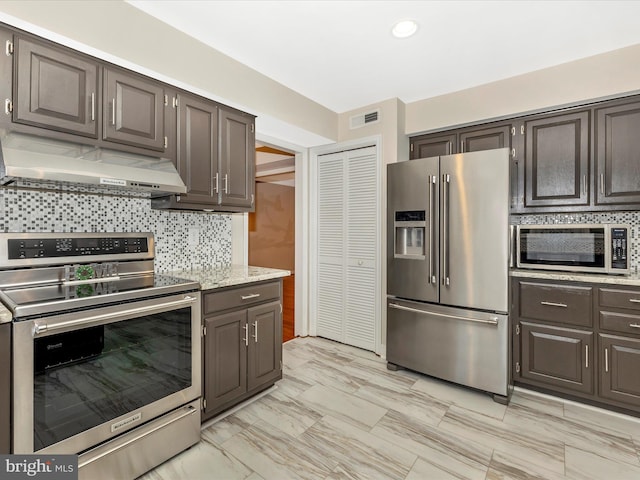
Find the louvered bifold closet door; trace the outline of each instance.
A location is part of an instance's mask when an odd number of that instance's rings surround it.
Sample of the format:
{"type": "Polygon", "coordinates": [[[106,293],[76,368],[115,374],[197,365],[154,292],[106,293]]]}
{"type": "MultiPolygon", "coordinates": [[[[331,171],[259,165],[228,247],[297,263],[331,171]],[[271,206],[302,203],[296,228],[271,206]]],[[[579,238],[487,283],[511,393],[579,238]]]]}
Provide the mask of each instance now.
{"type": "Polygon", "coordinates": [[[375,333],[377,302],[376,261],[379,250],[377,235],[379,228],[377,223],[379,203],[377,187],[377,161],[375,148],[371,147],[347,152],[346,211],[347,238],[346,247],[346,296],[345,343],[372,351],[375,350],[375,333]]]}
{"type": "Polygon", "coordinates": [[[379,229],[378,220],[379,198],[377,153],[374,147],[360,149],[319,156],[317,173],[318,237],[316,335],[369,350],[375,351],[376,341],[376,326],[379,321],[379,312],[377,269],[379,250],[378,235],[379,229]]]}
{"type": "Polygon", "coordinates": [[[316,331],[317,335],[342,342],[344,335],[345,298],[344,293],[345,276],[344,267],[344,257],[345,221],[344,210],[345,200],[344,196],[345,158],[344,152],[318,156],[318,193],[317,200],[318,204],[317,263],[317,304],[316,331]]]}

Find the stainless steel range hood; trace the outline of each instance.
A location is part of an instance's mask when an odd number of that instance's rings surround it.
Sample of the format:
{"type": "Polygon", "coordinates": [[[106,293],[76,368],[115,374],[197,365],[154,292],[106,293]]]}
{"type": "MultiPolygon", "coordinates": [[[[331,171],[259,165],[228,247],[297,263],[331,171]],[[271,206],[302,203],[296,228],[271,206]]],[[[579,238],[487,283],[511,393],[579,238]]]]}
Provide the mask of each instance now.
{"type": "Polygon", "coordinates": [[[175,193],[186,193],[186,187],[173,164],[169,159],[134,154],[45,138],[14,132],[0,132],[0,184],[5,185],[15,182],[19,183],[25,181],[38,183],[71,184],[81,184],[112,188],[150,192],[152,197],[175,193]]]}

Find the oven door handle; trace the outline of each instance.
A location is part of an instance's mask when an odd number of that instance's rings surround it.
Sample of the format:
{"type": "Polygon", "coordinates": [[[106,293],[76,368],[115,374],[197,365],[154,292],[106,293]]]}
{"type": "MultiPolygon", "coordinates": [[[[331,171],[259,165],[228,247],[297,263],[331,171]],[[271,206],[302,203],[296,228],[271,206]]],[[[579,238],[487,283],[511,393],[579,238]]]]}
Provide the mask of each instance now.
{"type": "Polygon", "coordinates": [[[133,308],[113,313],[101,314],[65,321],[57,322],[51,325],[44,321],[36,321],[34,325],[33,332],[34,337],[42,334],[59,330],[66,330],[75,327],[84,326],[92,324],[101,324],[108,323],[113,320],[128,318],[135,315],[154,312],[163,311],[172,308],[190,304],[197,300],[197,297],[186,295],[183,299],[169,302],[141,307],[133,308]]]}

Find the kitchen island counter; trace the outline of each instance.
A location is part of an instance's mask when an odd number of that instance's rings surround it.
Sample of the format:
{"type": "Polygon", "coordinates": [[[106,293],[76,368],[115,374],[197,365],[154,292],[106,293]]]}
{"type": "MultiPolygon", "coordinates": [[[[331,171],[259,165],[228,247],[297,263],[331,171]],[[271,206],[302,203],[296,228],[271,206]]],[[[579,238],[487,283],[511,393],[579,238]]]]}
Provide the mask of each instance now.
{"type": "Polygon", "coordinates": [[[255,282],[280,278],[288,276],[292,273],[287,270],[251,266],[235,265],[230,266],[171,271],[162,273],[185,279],[196,281],[200,283],[202,291],[231,286],[247,284],[255,282]]]}

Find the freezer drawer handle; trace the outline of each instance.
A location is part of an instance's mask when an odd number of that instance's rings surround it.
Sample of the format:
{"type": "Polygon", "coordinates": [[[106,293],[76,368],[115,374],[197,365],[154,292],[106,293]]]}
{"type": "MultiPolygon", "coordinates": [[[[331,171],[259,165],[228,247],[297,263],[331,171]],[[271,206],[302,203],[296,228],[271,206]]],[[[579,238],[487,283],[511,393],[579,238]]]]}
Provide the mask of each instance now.
{"type": "Polygon", "coordinates": [[[494,317],[489,320],[477,319],[458,316],[452,315],[442,314],[433,312],[429,312],[400,305],[393,303],[389,303],[389,307],[396,309],[417,313],[455,319],[457,320],[494,325],[498,325],[498,318],[494,317]]]}
{"type": "Polygon", "coordinates": [[[550,302],[542,301],[541,300],[541,305],[552,306],[556,307],[567,308],[568,306],[567,304],[550,302]]]}

